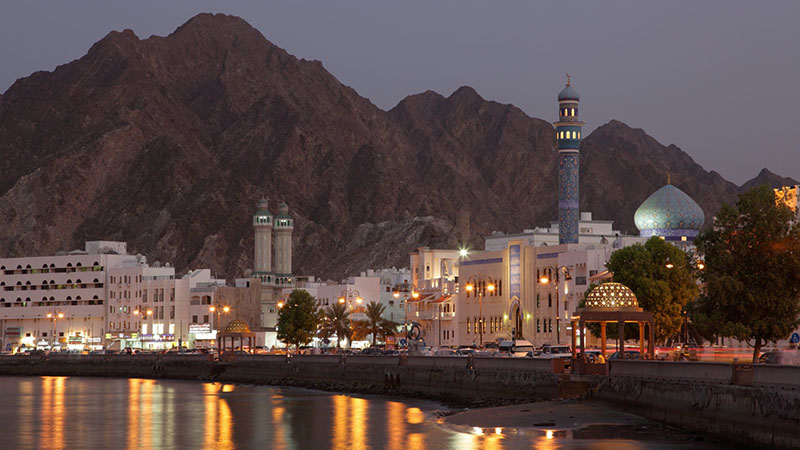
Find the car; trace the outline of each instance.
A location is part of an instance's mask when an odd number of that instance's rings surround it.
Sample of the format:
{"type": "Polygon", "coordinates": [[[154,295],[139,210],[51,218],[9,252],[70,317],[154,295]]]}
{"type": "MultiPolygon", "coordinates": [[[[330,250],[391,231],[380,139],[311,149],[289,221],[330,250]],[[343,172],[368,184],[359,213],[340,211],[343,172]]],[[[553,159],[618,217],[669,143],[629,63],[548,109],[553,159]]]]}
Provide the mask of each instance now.
{"type": "Polygon", "coordinates": [[[639,350],[624,350],[624,358],[620,358],[620,352],[615,352],[611,354],[608,358],[609,360],[624,359],[640,359],[641,354],[639,350]]]}
{"type": "Polygon", "coordinates": [[[456,350],[445,348],[441,348],[443,349],[438,349],[434,352],[433,356],[461,356],[456,350]]]}
{"type": "Polygon", "coordinates": [[[457,355],[466,356],[474,355],[476,352],[476,350],[472,348],[460,348],[456,350],[457,355]]]}
{"type": "Polygon", "coordinates": [[[771,350],[760,355],[759,359],[759,363],[766,364],[795,365],[800,365],[800,350],[794,349],[787,350],[771,350]]]}
{"type": "Polygon", "coordinates": [[[533,352],[534,350],[533,344],[526,340],[519,339],[517,340],[505,340],[500,343],[498,352],[502,354],[502,356],[525,357],[529,352],[533,352]]]}
{"type": "Polygon", "coordinates": [[[382,349],[378,347],[367,347],[363,349],[362,349],[360,353],[358,354],[363,355],[380,355],[382,351],[382,349]]]}

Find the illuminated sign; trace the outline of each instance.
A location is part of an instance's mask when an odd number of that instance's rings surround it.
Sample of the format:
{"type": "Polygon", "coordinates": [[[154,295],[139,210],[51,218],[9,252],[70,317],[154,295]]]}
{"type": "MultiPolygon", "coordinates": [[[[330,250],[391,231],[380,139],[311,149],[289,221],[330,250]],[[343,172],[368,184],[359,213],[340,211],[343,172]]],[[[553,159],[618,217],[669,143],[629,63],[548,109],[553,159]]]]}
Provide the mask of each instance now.
{"type": "Polygon", "coordinates": [[[16,338],[20,337],[20,328],[18,327],[9,327],[5,329],[5,336],[8,338],[16,338]]]}
{"type": "Polygon", "coordinates": [[[211,333],[211,325],[207,323],[203,323],[205,324],[190,324],[189,327],[189,333],[194,334],[207,334],[211,333]]]}

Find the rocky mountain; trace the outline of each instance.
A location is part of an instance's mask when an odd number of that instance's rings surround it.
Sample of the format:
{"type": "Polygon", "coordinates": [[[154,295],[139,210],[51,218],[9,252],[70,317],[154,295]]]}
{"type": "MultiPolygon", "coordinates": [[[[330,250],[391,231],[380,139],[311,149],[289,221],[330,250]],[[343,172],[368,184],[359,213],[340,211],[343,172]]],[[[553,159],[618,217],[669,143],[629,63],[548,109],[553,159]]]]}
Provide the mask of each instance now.
{"type": "MultiPolygon", "coordinates": [[[[447,98],[430,91],[408,97],[388,112],[380,109],[328,73],[320,62],[299,59],[270,43],[241,18],[201,13],[168,36],[140,39],[130,30],[109,33],[83,57],[48,72],[38,72],[17,81],[0,98],[0,255],[46,254],[81,247],[84,239],[124,239],[132,250],[183,269],[209,267],[218,275],[233,278],[253,265],[251,216],[260,197],[269,198],[274,209],[284,199],[295,217],[294,272],[336,278],[368,268],[408,265],[408,251],[422,245],[455,247],[460,242],[454,230],[455,213],[463,208],[471,213],[473,247],[482,244],[480,236],[495,230],[514,232],[556,219],[556,142],[553,128],[548,121],[532,118],[514,106],[485,100],[472,88],[462,87],[447,98]]],[[[633,210],[664,182],[669,171],[673,183],[694,197],[710,217],[723,201],[734,201],[738,187],[698,165],[676,146],[663,146],[641,131],[612,120],[588,136],[582,145],[581,207],[599,218],[615,220],[619,228],[633,232],[633,210]]]]}
{"type": "Polygon", "coordinates": [[[766,184],[774,188],[786,186],[796,185],[800,184],[797,180],[787,177],[782,177],[772,172],[766,168],[763,168],[756,177],[753,178],[744,183],[740,188],[741,191],[745,191],[751,188],[766,184]]]}

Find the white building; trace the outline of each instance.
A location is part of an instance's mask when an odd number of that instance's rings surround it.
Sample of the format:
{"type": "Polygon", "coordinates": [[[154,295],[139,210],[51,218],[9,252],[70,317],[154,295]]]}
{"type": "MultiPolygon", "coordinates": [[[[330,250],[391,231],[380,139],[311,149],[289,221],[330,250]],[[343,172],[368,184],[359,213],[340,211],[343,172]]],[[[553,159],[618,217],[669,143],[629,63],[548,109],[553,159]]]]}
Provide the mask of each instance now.
{"type": "MultiPolygon", "coordinates": [[[[624,247],[643,240],[637,235],[627,235],[613,229],[613,221],[593,220],[591,212],[581,212],[579,224],[579,243],[586,244],[613,244],[619,247],[624,247]]],[[[494,232],[489,236],[485,236],[485,249],[489,251],[500,250],[508,247],[510,241],[520,241],[530,246],[553,245],[559,245],[559,222],[553,221],[548,228],[538,227],[531,229],[526,229],[521,233],[507,234],[500,232],[494,232]]]]}

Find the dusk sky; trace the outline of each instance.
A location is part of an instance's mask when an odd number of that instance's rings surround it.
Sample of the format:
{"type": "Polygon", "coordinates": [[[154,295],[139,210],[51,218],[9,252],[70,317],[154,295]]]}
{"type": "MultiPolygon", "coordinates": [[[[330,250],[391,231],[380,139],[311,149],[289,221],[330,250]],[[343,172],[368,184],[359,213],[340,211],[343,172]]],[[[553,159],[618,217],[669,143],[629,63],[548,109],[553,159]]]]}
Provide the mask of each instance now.
{"type": "Polygon", "coordinates": [[[405,96],[430,89],[448,96],[461,85],[473,86],[484,98],[516,105],[532,116],[551,121],[557,116],[556,94],[564,86],[565,71],[573,75],[573,84],[581,95],[581,118],[587,121],[586,132],[614,118],[644,130],[664,144],[677,144],[707,170],[715,170],[739,185],[766,167],[780,175],[800,178],[800,128],[796,111],[800,98],[800,1],[765,2],[727,1],[634,2],[509,2],[448,1],[428,2],[238,2],[226,4],[206,1],[68,2],[4,2],[0,9],[0,88],[2,93],[16,80],[38,70],[49,70],[84,55],[91,45],[112,30],[133,29],[140,38],[168,34],[198,12],[221,12],[241,16],[273,42],[301,59],[319,59],[332,74],[383,109],[390,109],[405,96]]]}

